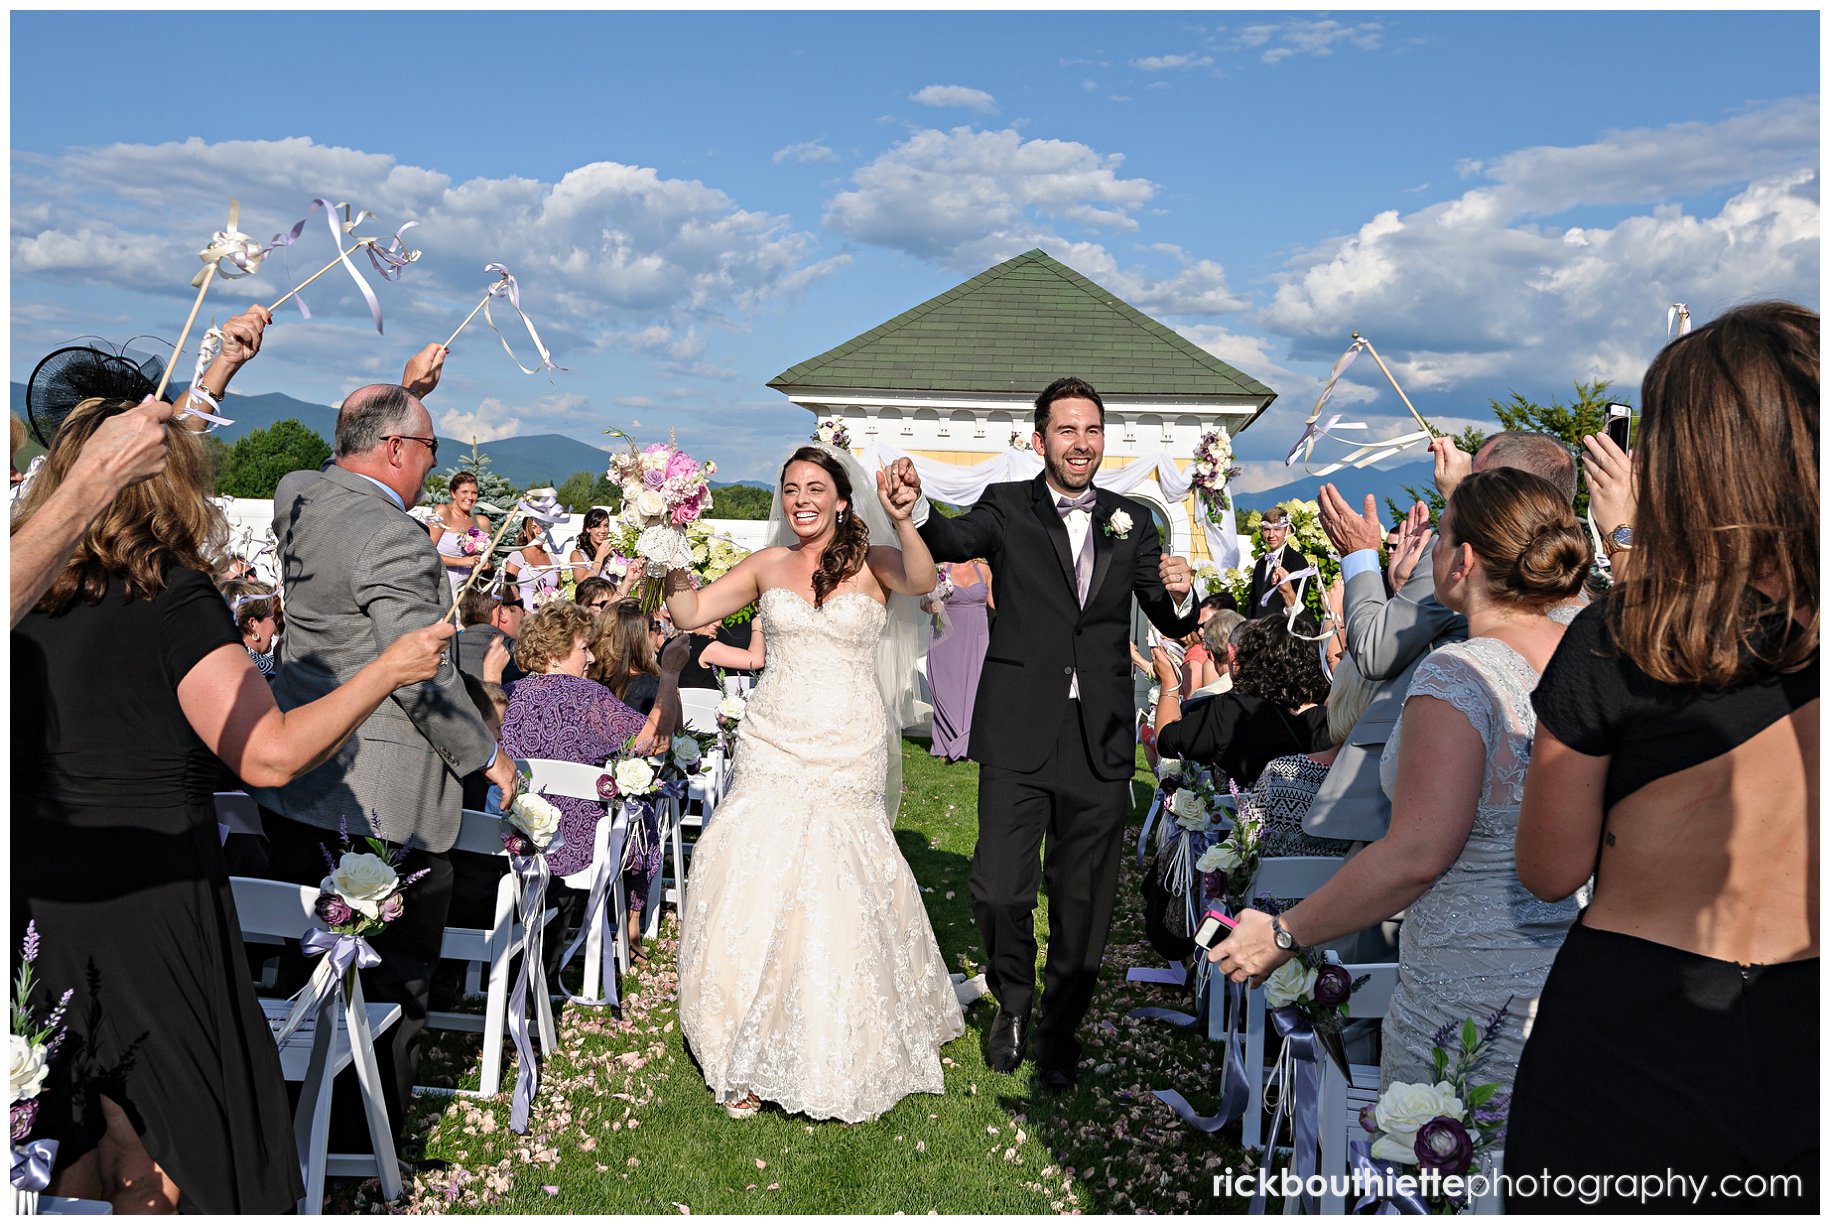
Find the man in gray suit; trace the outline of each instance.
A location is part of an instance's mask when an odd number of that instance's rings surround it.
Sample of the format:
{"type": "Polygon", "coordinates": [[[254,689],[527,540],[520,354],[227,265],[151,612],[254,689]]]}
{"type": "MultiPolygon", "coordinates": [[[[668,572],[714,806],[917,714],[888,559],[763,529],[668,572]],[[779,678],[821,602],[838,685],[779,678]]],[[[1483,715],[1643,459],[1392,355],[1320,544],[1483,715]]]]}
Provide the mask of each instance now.
{"type": "MultiPolygon", "coordinates": [[[[399,636],[438,620],[449,608],[450,590],[443,566],[424,528],[407,514],[436,461],[437,440],[420,396],[436,385],[444,350],[433,344],[409,362],[404,386],[373,384],[346,397],[336,425],[335,463],[322,471],[295,471],[281,480],[273,502],[288,620],[285,664],[273,688],[282,710],[299,707],[335,689],[399,636]]],[[[359,837],[373,820],[386,840],[411,848],[400,872],[429,871],[408,890],[404,915],[371,941],[383,962],[362,977],[370,1001],[401,1003],[404,1016],[377,1049],[390,1118],[398,1135],[415,1078],[418,1036],[425,1024],[428,993],[450,901],[453,872],[447,855],[461,823],[463,776],[480,769],[510,797],[515,779],[512,756],[499,748],[448,656],[432,680],[395,691],[327,762],[281,789],[250,789],[262,805],[273,877],[316,885],[325,873],[320,845],[333,841],[340,821],[359,837]]],[[[367,1146],[359,1109],[333,1119],[333,1129],[348,1142],[367,1146]]]]}
{"type": "MultiPolygon", "coordinates": [[[[1390,803],[1378,778],[1380,757],[1400,714],[1416,664],[1435,646],[1467,638],[1466,619],[1436,601],[1423,503],[1412,511],[1410,548],[1421,555],[1397,594],[1387,599],[1377,551],[1384,535],[1372,495],[1366,496],[1364,513],[1356,513],[1331,484],[1320,490],[1321,524],[1342,560],[1348,651],[1363,676],[1381,685],[1341,749],[1302,825],[1313,836],[1369,842],[1383,837],[1390,823],[1390,803]]],[[[1447,437],[1432,440],[1435,484],[1446,500],[1466,473],[1510,466],[1547,478],[1574,502],[1576,479],[1573,457],[1558,439],[1542,434],[1509,430],[1487,440],[1472,460],[1447,437]]]]}

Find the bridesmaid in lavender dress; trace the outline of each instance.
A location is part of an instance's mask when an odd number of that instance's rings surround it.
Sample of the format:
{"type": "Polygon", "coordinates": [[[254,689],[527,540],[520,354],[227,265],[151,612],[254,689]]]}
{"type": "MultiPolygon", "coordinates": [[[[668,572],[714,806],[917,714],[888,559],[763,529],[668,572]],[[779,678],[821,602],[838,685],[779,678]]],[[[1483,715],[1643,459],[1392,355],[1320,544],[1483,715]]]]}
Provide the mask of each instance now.
{"type": "Polygon", "coordinates": [[[951,762],[967,757],[973,708],[989,638],[988,610],[996,608],[990,593],[991,573],[985,562],[976,560],[942,568],[951,586],[942,606],[949,624],[945,630],[937,628],[928,653],[928,675],[933,702],[931,754],[951,762]]]}

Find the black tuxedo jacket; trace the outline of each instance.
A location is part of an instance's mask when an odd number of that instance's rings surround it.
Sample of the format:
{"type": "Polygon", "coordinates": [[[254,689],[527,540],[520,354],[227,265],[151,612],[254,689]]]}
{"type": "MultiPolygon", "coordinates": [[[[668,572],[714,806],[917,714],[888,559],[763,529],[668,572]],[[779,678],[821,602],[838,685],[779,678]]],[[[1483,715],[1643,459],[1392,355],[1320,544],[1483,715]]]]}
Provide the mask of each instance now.
{"type": "Polygon", "coordinates": [[[1270,577],[1277,564],[1281,564],[1288,573],[1292,574],[1311,565],[1309,559],[1287,542],[1279,553],[1265,555],[1255,562],[1247,598],[1247,606],[1240,610],[1247,619],[1271,615],[1284,616],[1285,608],[1281,597],[1274,595],[1268,603],[1260,603],[1264,594],[1275,589],[1270,577]]]}
{"type": "Polygon", "coordinates": [[[1078,604],[1070,537],[1043,476],[1030,481],[994,484],[967,513],[953,520],[931,512],[919,531],[937,561],[959,562],[982,556],[991,563],[996,614],[976,699],[968,753],[979,763],[1026,773],[1040,769],[1052,754],[1069,697],[1070,677],[1077,673],[1082,724],[1095,773],[1106,779],[1128,778],[1134,770],[1135,708],[1128,646],[1133,595],[1153,624],[1166,635],[1179,638],[1197,628],[1196,614],[1179,618],[1158,574],[1161,538],[1145,505],[1099,489],[1090,527],[1095,562],[1085,609],[1078,604]],[[1123,536],[1110,529],[1113,514],[1122,509],[1132,524],[1123,536]]]}

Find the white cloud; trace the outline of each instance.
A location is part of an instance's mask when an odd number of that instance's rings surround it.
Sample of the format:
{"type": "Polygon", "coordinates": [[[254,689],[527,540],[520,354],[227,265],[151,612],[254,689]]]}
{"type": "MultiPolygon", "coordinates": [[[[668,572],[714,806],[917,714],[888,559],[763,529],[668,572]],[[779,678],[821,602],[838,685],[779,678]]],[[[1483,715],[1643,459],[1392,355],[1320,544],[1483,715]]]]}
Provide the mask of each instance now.
{"type": "Polygon", "coordinates": [[[777,164],[787,161],[804,163],[811,162],[828,162],[838,160],[838,155],[828,146],[818,141],[807,141],[779,148],[772,156],[772,161],[777,164]]]}
{"type": "Polygon", "coordinates": [[[1568,389],[1578,379],[1604,378],[1631,387],[1664,340],[1667,304],[1685,300],[1700,322],[1739,302],[1772,296],[1818,301],[1820,220],[1816,125],[1799,117],[1808,104],[1790,102],[1713,125],[1688,124],[1621,134],[1575,149],[1531,149],[1489,160],[1480,173],[1495,181],[1412,213],[1382,212],[1350,235],[1296,258],[1263,314],[1265,324],[1292,339],[1296,356],[1331,362],[1357,327],[1371,336],[1408,393],[1500,395],[1508,388],[1568,389]],[[1601,225],[1547,226],[1526,219],[1592,202],[1638,207],[1601,225]],[[1733,192],[1720,204],[1693,213],[1668,198],[1677,191],[1733,192]]]}
{"type": "Polygon", "coordinates": [[[960,126],[947,132],[921,130],[856,172],[854,189],[837,194],[826,203],[825,223],[851,239],[898,248],[923,257],[950,261],[963,246],[993,240],[1000,249],[1046,228],[1042,218],[1070,219],[1087,226],[1133,230],[1137,225],[1131,214],[1151,198],[1156,187],[1147,180],[1121,178],[1122,154],[1102,154],[1079,142],[1043,139],[1025,140],[1015,130],[985,131],[960,126]]]}
{"type": "Polygon", "coordinates": [[[1146,72],[1171,71],[1179,71],[1212,66],[1213,60],[1211,56],[1187,53],[1145,57],[1130,61],[1132,66],[1146,72]]]}
{"type": "Polygon", "coordinates": [[[952,107],[969,109],[986,114],[995,108],[995,98],[985,91],[965,86],[935,84],[927,86],[912,95],[911,100],[921,104],[936,107],[952,107]]]}
{"type": "Polygon", "coordinates": [[[483,399],[474,411],[466,412],[455,409],[448,410],[439,417],[436,425],[437,433],[442,437],[468,443],[474,441],[482,443],[516,435],[521,431],[522,417],[514,415],[498,398],[490,397],[483,399]]]}
{"type": "Polygon", "coordinates": [[[1328,56],[1339,46],[1346,45],[1365,51],[1378,50],[1382,42],[1383,26],[1378,22],[1365,22],[1349,25],[1330,19],[1293,19],[1282,22],[1250,25],[1240,28],[1233,45],[1246,49],[1262,49],[1260,59],[1269,65],[1297,55],[1328,56]]]}

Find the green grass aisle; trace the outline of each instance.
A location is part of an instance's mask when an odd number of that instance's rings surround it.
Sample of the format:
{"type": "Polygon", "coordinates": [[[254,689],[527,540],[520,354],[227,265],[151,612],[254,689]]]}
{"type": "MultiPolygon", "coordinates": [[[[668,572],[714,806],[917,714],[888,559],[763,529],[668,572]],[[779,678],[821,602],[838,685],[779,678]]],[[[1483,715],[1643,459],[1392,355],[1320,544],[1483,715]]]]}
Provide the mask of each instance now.
{"type": "MultiPolygon", "coordinates": [[[[1178,1086],[1203,1110],[1213,1107],[1210,1043],[1167,1025],[1127,1021],[1126,1011],[1141,1004],[1186,1005],[1172,990],[1123,982],[1127,966],[1161,964],[1143,942],[1134,861],[1127,859],[1102,982],[1087,1023],[1080,1088],[1061,1100],[1032,1095],[1030,1065],[1005,1077],[985,1065],[982,1047],[996,1007],[987,999],[971,1006],[966,1034],[943,1049],[946,1094],[909,1097],[876,1121],[849,1127],[774,1112],[734,1122],[714,1103],[681,1038],[674,1009],[676,929],[669,909],[651,962],[626,981],[623,1017],[573,1007],[559,1017],[561,1052],[546,1065],[527,1136],[507,1130],[512,1057],[503,1094],[494,1100],[419,1098],[405,1151],[449,1162],[449,1168],[420,1174],[396,1212],[696,1213],[1017,1213],[1238,1211],[1243,1205],[1210,1197],[1211,1174],[1241,1163],[1235,1146],[1184,1128],[1149,1090],[1178,1086]]],[[[976,766],[943,766],[928,756],[925,740],[905,741],[905,796],[896,835],[922,890],[948,968],[976,974],[982,950],[970,915],[967,876],[976,830],[976,766]]],[[[476,1084],[477,1037],[443,1034],[424,1062],[423,1084],[476,1084]]],[[[332,1202],[344,1211],[381,1211],[372,1184],[341,1184],[332,1202]]],[[[1037,913],[1037,932],[1046,934],[1046,898],[1037,913]]]]}

